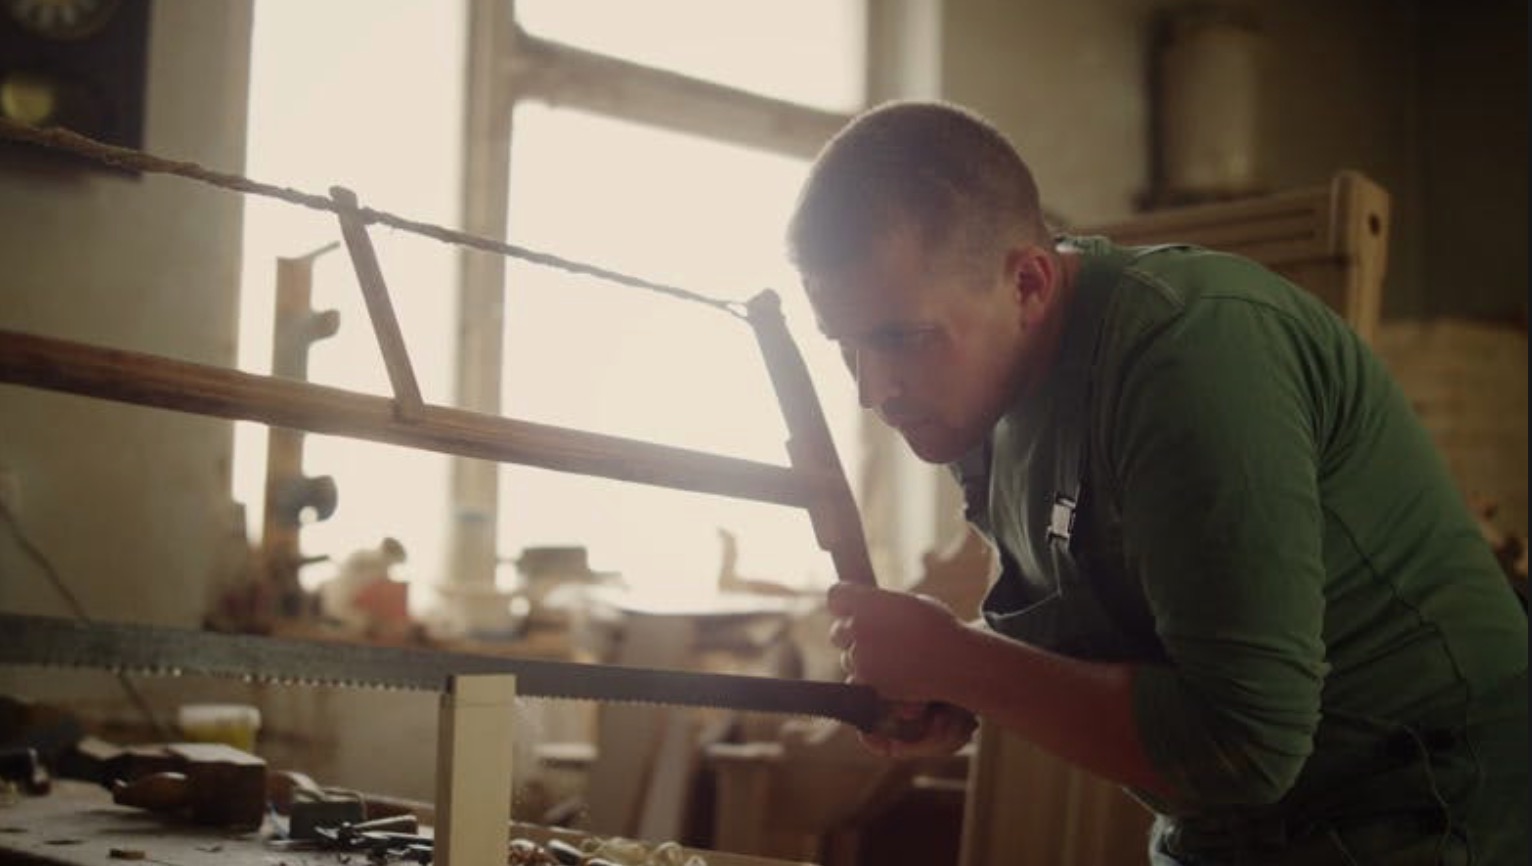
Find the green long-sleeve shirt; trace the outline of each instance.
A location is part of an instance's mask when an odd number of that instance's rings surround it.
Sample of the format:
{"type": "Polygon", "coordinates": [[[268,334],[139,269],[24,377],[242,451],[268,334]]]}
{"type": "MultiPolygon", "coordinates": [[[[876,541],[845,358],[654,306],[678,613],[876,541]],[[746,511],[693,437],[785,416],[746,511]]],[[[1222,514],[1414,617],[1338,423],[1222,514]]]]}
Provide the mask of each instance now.
{"type": "MultiPolygon", "coordinates": [[[[1089,403],[1085,502],[1093,580],[1151,626],[1155,645],[1136,676],[1134,702],[1137,726],[1153,764],[1177,793],[1155,808],[1180,815],[1253,807],[1336,788],[1377,764],[1352,735],[1359,726],[1400,723],[1435,729],[1469,727],[1494,715],[1510,718],[1496,730],[1520,730],[1520,802],[1525,804],[1527,621],[1431,441],[1376,356],[1319,300],[1245,259],[1192,248],[1170,248],[1141,256],[1125,269],[1105,264],[1105,239],[1079,238],[1085,262],[1079,279],[1112,282],[1089,403]]],[[[1000,578],[1011,598],[1036,598],[1046,582],[1046,537],[1019,514],[1039,513],[1038,498],[1053,495],[1045,434],[1060,396],[1046,386],[1018,402],[1002,423],[991,468],[990,529],[1013,563],[1000,578]]],[[[1463,798],[1486,772],[1481,754],[1464,767],[1463,798]]]]}

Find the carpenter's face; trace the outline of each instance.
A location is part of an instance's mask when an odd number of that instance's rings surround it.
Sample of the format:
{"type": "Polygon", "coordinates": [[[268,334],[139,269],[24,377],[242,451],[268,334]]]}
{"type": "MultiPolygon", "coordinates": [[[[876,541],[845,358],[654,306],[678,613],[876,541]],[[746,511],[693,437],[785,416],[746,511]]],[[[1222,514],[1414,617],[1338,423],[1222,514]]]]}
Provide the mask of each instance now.
{"type": "Polygon", "coordinates": [[[804,282],[823,334],[837,343],[857,384],[860,402],[901,434],[917,456],[930,463],[951,462],[978,445],[1011,401],[1019,379],[1023,346],[1019,296],[1008,288],[1002,256],[997,253],[992,271],[971,263],[964,267],[949,256],[928,251],[913,230],[890,232],[868,260],[827,274],[805,274],[804,282]]]}

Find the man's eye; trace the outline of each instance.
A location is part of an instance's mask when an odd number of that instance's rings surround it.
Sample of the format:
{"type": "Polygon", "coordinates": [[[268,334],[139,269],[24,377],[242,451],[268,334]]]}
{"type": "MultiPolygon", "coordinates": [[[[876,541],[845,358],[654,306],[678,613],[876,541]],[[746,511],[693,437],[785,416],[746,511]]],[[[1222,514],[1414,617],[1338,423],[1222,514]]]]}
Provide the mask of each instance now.
{"type": "Polygon", "coordinates": [[[927,344],[931,335],[929,330],[911,330],[907,331],[887,332],[878,336],[877,342],[878,348],[888,351],[907,351],[921,348],[927,344]]]}

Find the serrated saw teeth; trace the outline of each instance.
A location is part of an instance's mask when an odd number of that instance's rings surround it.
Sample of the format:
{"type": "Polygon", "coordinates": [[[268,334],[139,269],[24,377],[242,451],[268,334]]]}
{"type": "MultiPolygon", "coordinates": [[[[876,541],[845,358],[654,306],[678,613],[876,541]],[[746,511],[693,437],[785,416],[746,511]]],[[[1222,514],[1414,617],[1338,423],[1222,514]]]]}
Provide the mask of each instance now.
{"type": "Polygon", "coordinates": [[[190,675],[232,677],[249,684],[328,686],[444,691],[453,677],[481,673],[515,674],[518,694],[525,697],[701,707],[829,718],[871,731],[882,711],[877,695],[867,686],[734,675],[647,669],[392,647],[377,647],[227,634],[160,626],[99,622],[88,624],[57,618],[0,613],[0,663],[81,667],[172,676],[190,675]]]}

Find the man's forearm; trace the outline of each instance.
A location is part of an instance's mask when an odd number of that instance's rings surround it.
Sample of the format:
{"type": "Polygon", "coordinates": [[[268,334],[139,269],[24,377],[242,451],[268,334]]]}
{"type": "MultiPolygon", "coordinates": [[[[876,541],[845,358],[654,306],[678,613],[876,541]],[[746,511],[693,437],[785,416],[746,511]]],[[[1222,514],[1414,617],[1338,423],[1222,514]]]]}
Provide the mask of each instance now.
{"type": "Polygon", "coordinates": [[[988,722],[1017,734],[1064,759],[1102,777],[1158,795],[1169,793],[1163,780],[1151,765],[1140,735],[1133,708],[1133,683],[1136,665],[1085,661],[1045,651],[977,627],[968,627],[960,651],[964,663],[956,666],[942,699],[969,709],[988,722]]]}

